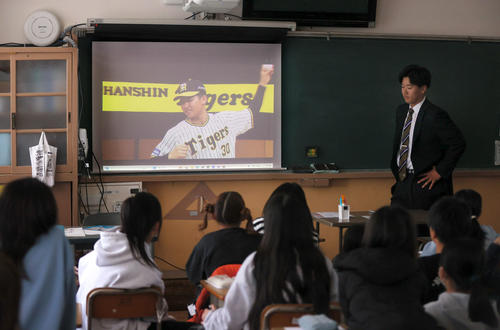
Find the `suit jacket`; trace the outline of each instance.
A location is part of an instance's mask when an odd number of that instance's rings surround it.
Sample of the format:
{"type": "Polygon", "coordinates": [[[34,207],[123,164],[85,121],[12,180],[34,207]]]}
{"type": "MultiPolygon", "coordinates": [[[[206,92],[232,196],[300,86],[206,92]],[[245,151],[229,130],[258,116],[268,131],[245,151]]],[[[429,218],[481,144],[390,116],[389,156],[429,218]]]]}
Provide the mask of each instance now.
{"type": "MultiPolygon", "coordinates": [[[[412,144],[411,155],[411,159],[416,176],[431,170],[434,165],[443,179],[451,184],[451,178],[452,172],[465,149],[465,140],[461,132],[446,112],[426,99],[420,109],[415,125],[412,144]]],[[[399,180],[398,173],[397,157],[400,145],[402,130],[409,106],[406,103],[399,106],[396,111],[396,121],[393,145],[393,150],[391,164],[391,168],[396,180],[399,180]]]]}

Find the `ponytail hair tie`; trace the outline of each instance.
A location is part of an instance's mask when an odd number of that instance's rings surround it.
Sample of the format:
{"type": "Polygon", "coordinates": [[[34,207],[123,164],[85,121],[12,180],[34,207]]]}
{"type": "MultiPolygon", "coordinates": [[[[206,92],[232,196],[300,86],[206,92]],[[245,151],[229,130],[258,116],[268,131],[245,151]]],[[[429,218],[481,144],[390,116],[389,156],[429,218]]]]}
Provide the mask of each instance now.
{"type": "Polygon", "coordinates": [[[214,213],[214,205],[209,203],[210,204],[206,204],[204,208],[205,213],[203,221],[199,226],[199,230],[201,231],[207,228],[208,224],[208,215],[209,213],[212,214],[214,213]]]}
{"type": "Polygon", "coordinates": [[[205,205],[204,210],[207,213],[211,213],[213,214],[215,210],[214,204],[209,203],[205,205]]]}

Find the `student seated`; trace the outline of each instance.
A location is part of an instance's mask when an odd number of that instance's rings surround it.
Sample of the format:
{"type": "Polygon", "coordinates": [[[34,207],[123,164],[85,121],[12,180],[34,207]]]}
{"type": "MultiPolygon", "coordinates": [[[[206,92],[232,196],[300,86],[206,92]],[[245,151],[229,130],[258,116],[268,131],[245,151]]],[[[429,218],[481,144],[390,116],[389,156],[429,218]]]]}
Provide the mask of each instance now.
{"type": "Polygon", "coordinates": [[[314,304],[315,313],[328,313],[330,302],[336,300],[335,277],[331,262],[325,257],[314,243],[311,233],[312,229],[312,217],[308,206],[304,199],[298,198],[293,192],[296,184],[286,183],[275,190],[264,206],[265,231],[262,240],[256,252],[247,257],[241,267],[225,298],[224,307],[216,310],[205,310],[203,315],[204,325],[207,330],[260,329],[260,318],[261,312],[267,305],[275,303],[310,303],[314,304]]]}
{"type": "Polygon", "coordinates": [[[206,234],[194,248],[186,264],[186,270],[188,278],[197,288],[196,295],[197,297],[201,290],[200,281],[206,279],[212,274],[214,270],[223,265],[230,264],[241,264],[249,254],[256,250],[261,238],[259,235],[246,229],[240,228],[241,222],[246,219],[248,229],[252,218],[250,211],[245,205],[243,198],[239,193],[230,190],[219,195],[215,204],[208,204],[205,208],[206,212],[203,224],[200,226],[200,230],[206,229],[208,215],[211,215],[216,221],[220,228],[216,231],[206,234]]]}
{"type": "Polygon", "coordinates": [[[50,188],[38,180],[30,177],[9,182],[0,197],[0,250],[13,261],[22,277],[19,311],[19,329],[38,329],[42,330],[65,329],[75,329],[76,308],[74,296],[75,292],[75,283],[73,271],[74,259],[72,250],[61,226],[56,226],[57,220],[57,208],[55,199],[50,188]]]}
{"type": "MultiPolygon", "coordinates": [[[[275,193],[279,193],[280,189],[288,189],[289,193],[295,194],[297,198],[301,199],[305,201],[306,199],[305,194],[301,186],[295,183],[289,183],[287,186],[283,185],[279,186],[275,191],[275,193]]],[[[259,217],[252,221],[253,230],[258,233],[262,235],[264,234],[264,217],[259,217]]],[[[314,242],[317,243],[319,242],[319,235],[313,228],[312,233],[314,242]]]]}
{"type": "MultiPolygon", "coordinates": [[[[160,204],[154,195],[144,192],[140,192],[124,201],[121,208],[121,228],[114,232],[102,232],[100,239],[94,246],[94,250],[81,258],[80,257],[78,270],[80,287],[76,295],[77,302],[81,304],[82,323],[83,329],[87,329],[86,301],[88,293],[97,287],[136,288],[154,286],[164,289],[164,284],[161,273],[150,254],[147,245],[157,238],[161,229],[162,215],[160,204]]],[[[92,329],[147,329],[151,322],[137,320],[92,319],[92,329]]]]}
{"type": "MultiPolygon", "coordinates": [[[[470,209],[472,219],[478,223],[482,210],[482,200],[481,195],[477,192],[473,190],[469,189],[465,189],[457,192],[454,196],[458,199],[466,203],[470,209]]],[[[481,228],[485,235],[484,242],[485,249],[499,236],[496,232],[491,226],[485,225],[480,225],[481,228]]],[[[424,247],[421,252],[421,256],[427,256],[436,254],[436,246],[434,242],[430,240],[424,247]]]]}
{"type": "Polygon", "coordinates": [[[497,308],[500,312],[500,236],[495,239],[495,240],[492,244],[491,243],[486,251],[486,260],[485,273],[484,277],[486,281],[488,286],[491,290],[496,296],[497,308]]]}
{"type": "Polygon", "coordinates": [[[416,240],[415,227],[407,211],[399,207],[387,206],[381,208],[375,212],[365,226],[361,247],[339,255],[335,258],[334,265],[339,275],[339,300],[349,329],[432,329],[437,328],[435,320],[424,312],[420,300],[425,288],[425,277],[419,270],[416,258],[416,240]]]}
{"type": "Polygon", "coordinates": [[[478,240],[483,244],[484,238],[484,234],[476,221],[472,221],[469,207],[462,201],[454,197],[443,197],[433,205],[429,211],[428,222],[429,220],[429,229],[431,238],[435,244],[437,254],[429,256],[422,257],[418,259],[419,266],[425,274],[427,279],[428,288],[427,292],[422,301],[424,303],[436,300],[440,293],[444,292],[445,289],[439,278],[438,273],[440,254],[445,245],[456,239],[463,238],[470,238],[478,240]]]}
{"type": "Polygon", "coordinates": [[[2,253],[0,253],[0,292],[2,293],[0,296],[0,329],[5,330],[15,330],[19,329],[18,321],[19,315],[19,305],[21,293],[21,276],[16,266],[9,257],[2,253]]]}
{"type": "Polygon", "coordinates": [[[498,329],[499,321],[499,316],[496,304],[489,300],[485,277],[485,252],[480,242],[472,239],[459,239],[449,243],[443,248],[440,261],[439,276],[447,291],[440,294],[438,300],[425,305],[425,310],[437,319],[438,323],[446,329],[498,329]]]}
{"type": "MultiPolygon", "coordinates": [[[[346,231],[343,236],[343,243],[342,248],[339,254],[335,256],[332,260],[333,264],[335,264],[335,259],[340,257],[339,256],[343,254],[359,248],[362,246],[362,238],[364,233],[364,229],[365,225],[364,224],[360,224],[349,227],[346,231]]],[[[338,282],[337,285],[338,287],[338,282]]]]}

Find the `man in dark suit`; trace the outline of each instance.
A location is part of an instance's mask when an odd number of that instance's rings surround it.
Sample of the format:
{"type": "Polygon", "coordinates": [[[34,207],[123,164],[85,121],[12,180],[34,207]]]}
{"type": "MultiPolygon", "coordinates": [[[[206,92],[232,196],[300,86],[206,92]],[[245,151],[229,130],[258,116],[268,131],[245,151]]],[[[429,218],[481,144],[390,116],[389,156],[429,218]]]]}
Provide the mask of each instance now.
{"type": "Polygon", "coordinates": [[[452,173],[460,157],[465,149],[465,141],[463,135],[444,110],[433,104],[425,97],[431,82],[431,74],[426,68],[415,65],[409,65],[403,69],[399,75],[403,97],[406,103],[399,106],[396,111],[396,119],[391,169],[397,181],[391,189],[392,195],[391,204],[398,205],[411,209],[421,209],[428,210],[434,202],[443,196],[453,194],[452,179],[452,173]]]}

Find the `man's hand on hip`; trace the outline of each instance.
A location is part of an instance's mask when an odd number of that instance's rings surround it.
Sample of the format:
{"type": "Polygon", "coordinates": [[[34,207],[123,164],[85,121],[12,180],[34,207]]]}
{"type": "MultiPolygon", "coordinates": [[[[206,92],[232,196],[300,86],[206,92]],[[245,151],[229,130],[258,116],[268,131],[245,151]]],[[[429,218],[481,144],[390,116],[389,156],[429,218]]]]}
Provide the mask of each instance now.
{"type": "Polygon", "coordinates": [[[418,181],[419,184],[422,183],[422,188],[425,188],[428,184],[429,186],[428,190],[431,190],[436,182],[441,179],[441,175],[439,174],[434,166],[431,170],[425,173],[420,176],[421,177],[418,181]]]}

